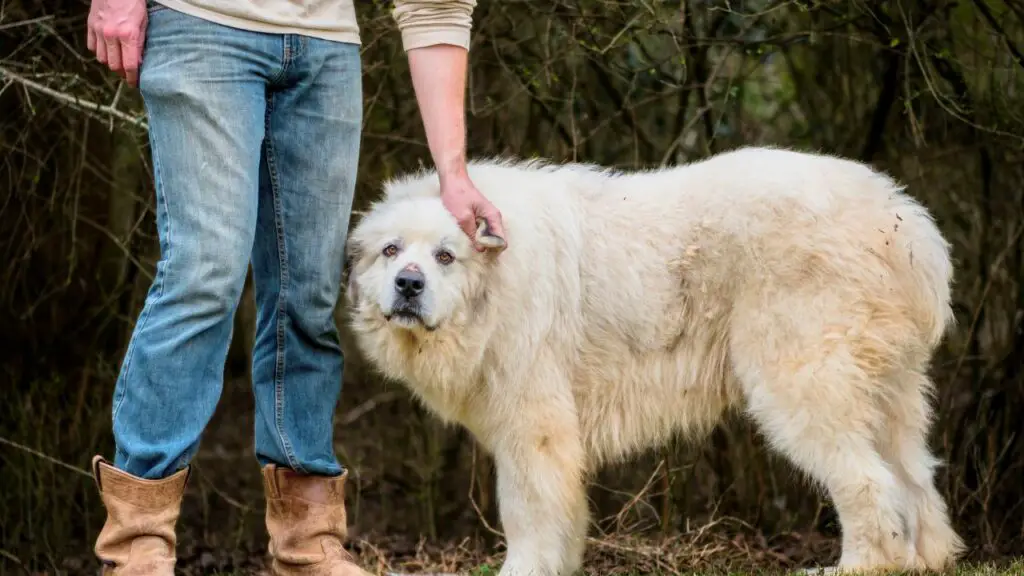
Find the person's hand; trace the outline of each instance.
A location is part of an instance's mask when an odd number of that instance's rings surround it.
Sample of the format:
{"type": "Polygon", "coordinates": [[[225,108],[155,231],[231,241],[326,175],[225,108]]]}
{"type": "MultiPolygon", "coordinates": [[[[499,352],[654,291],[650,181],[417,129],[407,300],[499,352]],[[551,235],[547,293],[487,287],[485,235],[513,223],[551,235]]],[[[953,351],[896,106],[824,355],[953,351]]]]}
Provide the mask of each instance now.
{"type": "Polygon", "coordinates": [[[457,221],[460,227],[474,243],[476,249],[482,252],[488,249],[503,250],[507,247],[501,214],[479,191],[465,173],[450,176],[441,176],[441,201],[457,221]],[[478,224],[483,224],[478,231],[478,224]]]}
{"type": "Polygon", "coordinates": [[[138,72],[141,61],[148,16],[145,0],[92,0],[87,25],[87,48],[95,54],[98,60],[127,81],[133,87],[138,86],[138,72]]]}

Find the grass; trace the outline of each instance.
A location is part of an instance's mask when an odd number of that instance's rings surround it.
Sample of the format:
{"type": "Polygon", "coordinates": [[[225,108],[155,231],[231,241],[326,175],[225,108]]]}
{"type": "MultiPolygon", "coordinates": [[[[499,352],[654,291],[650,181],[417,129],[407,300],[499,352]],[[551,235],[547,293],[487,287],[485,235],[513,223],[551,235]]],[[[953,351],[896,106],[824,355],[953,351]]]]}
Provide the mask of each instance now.
{"type": "MultiPolygon", "coordinates": [[[[697,571],[684,569],[654,572],[625,570],[609,572],[605,571],[595,572],[585,570],[577,576],[602,576],[614,574],[618,576],[789,576],[806,576],[805,572],[799,570],[755,569],[746,570],[704,569],[697,571]]],[[[964,564],[953,570],[940,574],[952,576],[1024,576],[1024,559],[1018,559],[1005,564],[987,563],[974,563],[964,564]]],[[[498,576],[501,564],[486,563],[471,569],[467,572],[459,572],[460,576],[498,576]]],[[[243,576],[244,572],[214,572],[211,576],[243,576]]],[[[904,573],[896,572],[893,576],[901,575],[904,573]]],[[[427,573],[418,573],[423,576],[427,573]]],[[[429,576],[442,576],[432,574],[429,576]]]]}

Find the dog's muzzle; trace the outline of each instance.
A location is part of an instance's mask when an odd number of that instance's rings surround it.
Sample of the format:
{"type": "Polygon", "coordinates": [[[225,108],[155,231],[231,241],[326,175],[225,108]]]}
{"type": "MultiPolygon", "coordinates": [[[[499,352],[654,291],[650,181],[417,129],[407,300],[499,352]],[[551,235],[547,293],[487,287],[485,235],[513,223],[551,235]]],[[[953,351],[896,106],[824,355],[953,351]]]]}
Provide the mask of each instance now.
{"type": "Polygon", "coordinates": [[[426,279],[422,272],[414,266],[410,265],[398,273],[394,280],[395,297],[391,312],[387,317],[387,321],[396,320],[424,324],[424,320],[422,316],[421,304],[419,298],[426,286],[426,279]]]}
{"type": "Polygon", "coordinates": [[[425,288],[426,280],[422,272],[412,267],[407,267],[399,272],[395,278],[395,289],[399,296],[407,300],[412,300],[419,296],[425,288]]]}

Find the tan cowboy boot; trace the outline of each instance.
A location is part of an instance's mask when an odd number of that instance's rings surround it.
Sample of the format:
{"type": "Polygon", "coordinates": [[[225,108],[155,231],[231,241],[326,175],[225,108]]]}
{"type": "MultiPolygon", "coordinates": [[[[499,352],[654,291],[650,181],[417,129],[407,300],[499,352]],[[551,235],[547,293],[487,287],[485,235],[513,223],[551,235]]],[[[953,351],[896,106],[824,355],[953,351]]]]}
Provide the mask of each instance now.
{"type": "Polygon", "coordinates": [[[167,478],[156,480],[138,478],[114,467],[100,456],[94,456],[92,463],[94,477],[108,515],[95,544],[95,554],[104,563],[102,574],[114,576],[173,576],[176,559],[176,524],[180,511],[180,505],[189,474],[188,467],[167,478]]]}
{"type": "Polygon", "coordinates": [[[333,477],[300,474],[288,468],[270,464],[263,468],[264,487],[267,504],[265,521],[270,539],[269,548],[271,558],[270,573],[275,576],[371,576],[355,563],[355,558],[343,548],[347,535],[347,521],[344,499],[344,486],[348,473],[333,477]]]}

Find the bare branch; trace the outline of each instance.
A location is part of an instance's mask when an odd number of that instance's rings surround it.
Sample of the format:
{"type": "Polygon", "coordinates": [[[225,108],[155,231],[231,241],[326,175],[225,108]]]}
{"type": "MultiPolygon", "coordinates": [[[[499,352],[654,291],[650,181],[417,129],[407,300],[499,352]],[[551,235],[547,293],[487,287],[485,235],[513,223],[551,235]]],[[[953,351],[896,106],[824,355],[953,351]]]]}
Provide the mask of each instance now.
{"type": "Polygon", "coordinates": [[[79,110],[91,113],[98,113],[112,118],[116,118],[127,123],[148,130],[148,125],[142,118],[131,116],[110,106],[80,99],[76,96],[66,94],[48,87],[17,74],[6,68],[0,66],[0,74],[10,80],[18,83],[24,87],[48,96],[79,110]]]}

